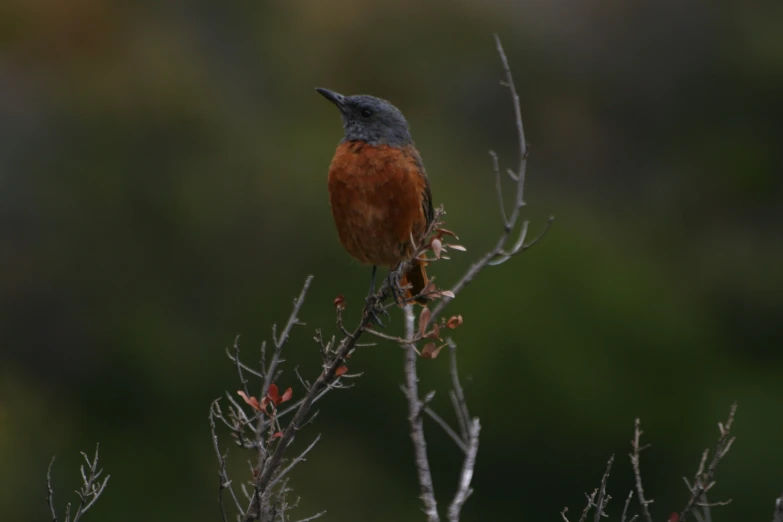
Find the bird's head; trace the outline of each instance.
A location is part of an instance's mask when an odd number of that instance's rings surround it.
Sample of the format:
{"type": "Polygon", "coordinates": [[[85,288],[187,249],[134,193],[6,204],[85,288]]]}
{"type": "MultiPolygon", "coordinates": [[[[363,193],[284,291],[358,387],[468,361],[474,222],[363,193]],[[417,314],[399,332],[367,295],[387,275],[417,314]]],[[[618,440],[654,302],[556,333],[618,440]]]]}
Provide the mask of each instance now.
{"type": "Polygon", "coordinates": [[[373,145],[386,144],[395,147],[401,147],[413,143],[407,121],[401,112],[388,101],[367,95],[358,95],[346,96],[324,88],[315,89],[328,100],[337,106],[340,111],[345,132],[344,141],[361,140],[373,145]]]}

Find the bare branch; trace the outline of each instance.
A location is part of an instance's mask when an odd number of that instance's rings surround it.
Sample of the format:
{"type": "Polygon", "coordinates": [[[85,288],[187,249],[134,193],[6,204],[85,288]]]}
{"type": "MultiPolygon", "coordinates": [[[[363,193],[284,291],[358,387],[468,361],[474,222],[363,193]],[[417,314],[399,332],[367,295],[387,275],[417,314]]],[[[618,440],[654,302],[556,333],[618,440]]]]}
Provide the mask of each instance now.
{"type": "Polygon", "coordinates": [[[580,517],[579,522],[584,522],[587,520],[587,516],[591,508],[595,506],[595,498],[599,489],[594,489],[590,496],[586,495],[587,503],[580,517]]]}
{"type": "MultiPolygon", "coordinates": [[[[258,519],[262,511],[262,499],[270,490],[270,484],[273,480],[281,463],[285,451],[292,441],[296,431],[302,427],[306,421],[313,404],[332,388],[338,377],[336,373],[339,368],[344,365],[346,358],[356,346],[358,340],[365,331],[372,318],[366,306],[360,323],[353,332],[348,332],[345,337],[334,349],[324,353],[325,359],[322,372],[309,388],[306,395],[295,408],[293,417],[277,439],[276,445],[273,452],[259,464],[258,476],[254,481],[255,494],[243,518],[245,521],[258,519]]],[[[287,335],[284,329],[284,334],[280,337],[279,342],[283,342],[287,335]]],[[[304,296],[300,295],[297,305],[296,311],[304,296]]],[[[338,308],[338,323],[340,315],[338,308]]]]}
{"type": "MultiPolygon", "coordinates": [[[[77,510],[71,520],[71,504],[67,503],[65,511],[65,522],[78,522],[81,518],[95,503],[100,497],[104,491],[111,476],[107,475],[101,482],[100,477],[103,471],[102,469],[98,469],[99,455],[99,446],[97,443],[94,456],[92,460],[83,452],[81,453],[86,463],[86,472],[84,465],[80,466],[80,471],[82,479],[82,486],[76,492],[80,500],[77,510]]],[[[46,480],[47,490],[46,496],[53,522],[58,522],[53,499],[53,489],[51,481],[51,469],[55,459],[53,457],[48,468],[46,480]]]]}
{"type": "Polygon", "coordinates": [[[53,522],[58,522],[58,519],[54,505],[53,494],[53,490],[51,478],[51,470],[54,463],[56,457],[53,457],[49,465],[47,472],[46,479],[47,493],[46,497],[49,507],[52,519],[53,522]]]}
{"type": "MultiPolygon", "coordinates": [[[[505,247],[513,231],[517,226],[522,208],[526,205],[524,196],[528,147],[526,143],[519,98],[507,58],[499,38],[496,34],[495,41],[505,75],[505,81],[501,83],[508,88],[513,104],[515,121],[519,143],[519,164],[517,172],[507,171],[517,187],[513,207],[509,216],[506,213],[500,181],[499,167],[497,155],[490,150],[490,155],[492,159],[500,210],[504,221],[503,226],[503,232],[492,250],[488,252],[468,269],[461,279],[450,290],[456,295],[466,286],[488,265],[499,264],[506,261],[512,256],[520,253],[536,245],[549,229],[554,218],[550,217],[546,227],[540,235],[528,244],[524,243],[527,231],[527,221],[522,223],[518,239],[511,251],[506,251],[505,247]]],[[[432,311],[430,322],[434,321],[452,299],[444,296],[432,311]]]]}
{"type": "Polygon", "coordinates": [[[639,455],[641,451],[649,446],[640,447],[640,438],[643,432],[640,428],[640,419],[636,417],[635,422],[634,438],[632,442],[632,446],[633,452],[629,455],[630,457],[634,473],[637,494],[644,518],[646,522],[652,522],[652,517],[647,506],[654,501],[645,499],[640,468],[640,460],[639,455]]]}
{"type": "Polygon", "coordinates": [[[227,476],[226,467],[226,455],[222,454],[219,449],[218,437],[216,433],[215,414],[215,410],[218,400],[214,400],[213,407],[210,408],[209,419],[211,433],[213,445],[219,464],[219,477],[220,481],[218,495],[218,501],[223,521],[227,522],[227,517],[223,500],[223,490],[228,489],[234,501],[237,512],[241,513],[242,509],[241,505],[233,489],[231,482],[227,476]]]}
{"type": "Polygon", "coordinates": [[[606,494],[606,488],[608,479],[614,459],[614,455],[612,455],[608,461],[605,473],[602,477],[598,497],[598,501],[596,505],[596,511],[594,519],[594,522],[599,522],[604,512],[606,505],[611,497],[606,494]]]}
{"type": "MultiPolygon", "coordinates": [[[[687,516],[695,506],[698,506],[704,494],[715,485],[714,477],[719,462],[729,451],[735,439],[731,434],[731,430],[737,407],[736,402],[731,405],[728,417],[726,423],[718,423],[719,431],[719,437],[714,450],[712,459],[705,472],[704,467],[708,456],[709,450],[704,451],[701,461],[695,476],[693,486],[689,488],[691,495],[685,507],[679,517],[680,521],[684,522],[687,516]]],[[[712,503],[702,502],[703,507],[707,510],[710,506],[723,505],[720,503],[712,503]]]]}
{"type": "Polygon", "coordinates": [[[472,480],[474,470],[476,461],[476,457],[479,445],[479,432],[481,428],[478,418],[474,418],[469,431],[469,442],[467,450],[460,475],[460,480],[458,489],[448,510],[449,522],[456,522],[459,520],[462,508],[465,502],[472,492],[470,485],[472,480]]]}
{"type": "Polygon", "coordinates": [[[275,341],[275,345],[272,358],[265,372],[264,380],[261,392],[262,397],[266,395],[272,382],[280,362],[280,355],[289,338],[291,330],[295,324],[302,324],[298,318],[298,314],[304,302],[307,293],[314,277],[310,274],[306,279],[302,289],[299,295],[294,301],[294,306],[286,325],[279,339],[276,334],[276,327],[273,325],[273,337],[275,341]]]}
{"type": "Polygon", "coordinates": [[[73,518],[73,522],[78,522],[83,514],[85,514],[94,504],[103,492],[110,478],[108,474],[102,483],[98,479],[103,470],[98,470],[97,468],[99,457],[99,444],[96,444],[96,449],[92,463],[86,454],[82,452],[83,457],[88,465],[88,473],[85,474],[82,467],[83,487],[77,493],[80,498],[80,504],[73,518]]]}
{"type": "Polygon", "coordinates": [[[502,62],[506,77],[507,86],[512,96],[512,100],[513,104],[519,142],[520,158],[520,164],[518,172],[516,174],[519,180],[518,186],[519,190],[517,201],[523,201],[524,181],[526,166],[527,152],[527,145],[522,120],[520,102],[519,96],[516,89],[510,67],[499,36],[496,33],[494,36],[498,53],[502,62]]]}
{"type": "Polygon", "coordinates": [[[626,500],[622,513],[620,522],[626,522],[626,519],[628,508],[630,504],[633,494],[633,490],[631,490],[626,500]]]}
{"type": "MultiPolygon", "coordinates": [[[[420,497],[424,504],[424,511],[428,522],[439,522],[439,518],[428,458],[421,413],[422,404],[419,398],[417,368],[418,354],[413,344],[404,345],[405,353],[405,387],[408,404],[410,431],[410,436],[414,447],[415,461],[420,489],[420,497]]],[[[411,339],[414,335],[414,320],[413,305],[408,304],[404,307],[406,337],[411,339]]]]}

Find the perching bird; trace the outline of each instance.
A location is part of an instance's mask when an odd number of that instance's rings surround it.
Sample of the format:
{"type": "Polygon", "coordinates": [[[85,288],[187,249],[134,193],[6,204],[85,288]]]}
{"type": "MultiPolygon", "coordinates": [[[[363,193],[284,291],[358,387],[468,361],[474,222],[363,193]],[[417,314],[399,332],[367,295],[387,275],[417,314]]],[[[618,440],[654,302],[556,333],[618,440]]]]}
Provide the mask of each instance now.
{"type": "MultiPolygon", "coordinates": [[[[374,290],[375,273],[378,265],[386,266],[393,271],[403,261],[412,257],[414,245],[420,245],[434,217],[431,189],[422,160],[413,142],[407,121],[399,110],[387,101],[367,95],[346,96],[323,88],[316,88],[318,92],[337,106],[341,115],[345,134],[338,146],[329,170],[328,185],[332,213],[341,243],[351,256],[363,263],[373,265],[372,273],[371,294],[374,290]]],[[[401,286],[410,285],[410,296],[417,296],[428,286],[424,262],[413,260],[412,268],[398,281],[401,286]]],[[[422,305],[428,301],[424,295],[415,299],[422,305]]]]}

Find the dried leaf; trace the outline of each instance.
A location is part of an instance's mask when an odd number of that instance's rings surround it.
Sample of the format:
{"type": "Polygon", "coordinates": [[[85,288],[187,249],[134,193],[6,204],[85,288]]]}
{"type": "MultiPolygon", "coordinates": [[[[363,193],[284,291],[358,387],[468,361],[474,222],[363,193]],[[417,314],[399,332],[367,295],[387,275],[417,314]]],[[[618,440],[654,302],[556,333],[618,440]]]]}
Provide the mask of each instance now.
{"type": "Polygon", "coordinates": [[[419,331],[420,335],[424,336],[425,332],[431,316],[431,311],[425,306],[420,313],[419,322],[419,331]]]}
{"type": "Polygon", "coordinates": [[[258,411],[262,411],[262,407],[258,401],[255,397],[248,397],[244,391],[240,390],[240,391],[236,392],[243,398],[245,402],[253,408],[258,411]]]}
{"type": "Polygon", "coordinates": [[[293,394],[293,390],[290,386],[289,388],[287,388],[283,395],[280,399],[280,403],[286,402],[287,401],[291,399],[293,394]]]}
{"type": "Polygon", "coordinates": [[[436,238],[432,240],[431,244],[431,248],[436,258],[440,258],[441,257],[442,249],[442,242],[438,239],[436,238]]]}
{"type": "Polygon", "coordinates": [[[449,230],[443,228],[439,228],[438,231],[441,235],[448,235],[453,237],[456,239],[458,239],[457,235],[453,232],[449,230]]]}
{"type": "Polygon", "coordinates": [[[339,377],[346,373],[348,370],[347,366],[344,365],[339,367],[335,370],[335,376],[338,377],[339,377]]]}
{"type": "Polygon", "coordinates": [[[432,329],[431,331],[427,333],[424,337],[429,338],[436,339],[440,339],[440,329],[438,325],[437,324],[433,324],[432,329]]]}
{"type": "Polygon", "coordinates": [[[421,351],[421,357],[430,359],[433,358],[432,352],[433,353],[434,352],[436,348],[436,343],[432,342],[424,346],[424,347],[421,351]]]}
{"type": "Polygon", "coordinates": [[[466,250],[466,248],[464,246],[455,244],[447,244],[446,246],[451,249],[460,251],[465,252],[466,250]]]}
{"type": "Polygon", "coordinates": [[[451,291],[447,290],[442,290],[444,291],[440,291],[440,295],[443,297],[455,298],[455,294],[451,291]]]}
{"type": "Polygon", "coordinates": [[[429,343],[421,350],[421,357],[424,358],[433,359],[437,357],[439,353],[447,344],[443,344],[437,347],[435,343],[429,343]]]}
{"type": "Polygon", "coordinates": [[[463,322],[463,319],[461,315],[457,315],[459,316],[454,316],[450,317],[448,321],[446,323],[446,327],[453,330],[460,326],[463,322]]]}

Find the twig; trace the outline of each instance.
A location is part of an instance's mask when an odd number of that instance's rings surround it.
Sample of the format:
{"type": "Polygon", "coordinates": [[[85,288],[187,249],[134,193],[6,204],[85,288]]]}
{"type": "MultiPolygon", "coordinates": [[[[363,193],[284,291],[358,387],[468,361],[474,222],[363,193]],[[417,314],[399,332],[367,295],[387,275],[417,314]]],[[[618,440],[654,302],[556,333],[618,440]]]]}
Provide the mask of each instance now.
{"type": "MultiPolygon", "coordinates": [[[[233,359],[235,363],[239,379],[244,391],[248,397],[251,394],[247,386],[248,382],[243,373],[243,365],[240,360],[239,351],[239,335],[236,335],[233,347],[233,359]]],[[[263,376],[255,371],[248,368],[249,372],[261,377],[263,376]]],[[[232,359],[232,355],[227,348],[226,351],[230,359],[232,359]]]]}
{"type": "Polygon", "coordinates": [[[86,513],[95,503],[103,492],[110,478],[108,474],[102,483],[98,480],[103,470],[97,470],[99,455],[99,444],[96,444],[96,449],[92,463],[88,456],[82,451],[82,455],[88,467],[88,473],[84,474],[84,468],[80,467],[83,480],[83,487],[77,493],[80,498],[80,503],[72,522],[78,522],[82,515],[86,513]]]}
{"type": "Polygon", "coordinates": [[[456,345],[450,337],[447,341],[449,347],[450,361],[450,375],[452,383],[452,393],[453,391],[455,413],[458,417],[458,421],[463,431],[463,441],[466,445],[470,443],[470,437],[468,427],[472,421],[471,420],[464,394],[459,377],[457,366],[456,349],[456,345]]]}
{"type": "MultiPolygon", "coordinates": [[[[418,386],[417,365],[418,354],[413,344],[404,345],[405,353],[405,363],[404,367],[406,395],[408,403],[410,435],[414,447],[415,461],[420,489],[420,498],[424,505],[424,511],[428,522],[439,522],[439,518],[427,453],[421,413],[422,404],[419,398],[418,386]]],[[[413,305],[408,304],[404,309],[406,338],[412,338],[414,334],[414,320],[413,305]]]]}
{"type": "Polygon", "coordinates": [[[640,452],[650,446],[639,447],[640,439],[643,432],[640,428],[640,419],[636,417],[635,421],[634,438],[632,442],[632,446],[633,452],[629,455],[630,457],[634,473],[637,494],[644,518],[646,522],[652,522],[652,518],[647,505],[654,501],[645,499],[640,468],[640,460],[639,456],[640,452]]]}
{"type": "MultiPolygon", "coordinates": [[[[97,468],[99,460],[99,446],[97,443],[94,456],[92,462],[85,452],[81,452],[87,467],[85,472],[85,465],[80,466],[80,471],[82,479],[82,487],[76,491],[80,501],[72,520],[71,517],[71,503],[66,504],[64,522],[78,522],[85,513],[93,506],[103,493],[111,476],[107,475],[101,482],[100,477],[103,471],[97,468]]],[[[46,479],[47,491],[46,496],[53,522],[58,521],[53,499],[53,490],[51,478],[51,471],[55,458],[53,457],[48,468],[46,479]]]]}
{"type": "Polygon", "coordinates": [[[307,448],[297,457],[284,469],[269,483],[268,489],[273,487],[279,481],[299,463],[305,460],[305,456],[310,452],[321,438],[320,433],[307,448]]]}
{"type": "MultiPolygon", "coordinates": [[[[521,113],[520,102],[508,61],[499,37],[495,34],[495,41],[505,74],[505,81],[501,83],[508,88],[512,100],[519,144],[519,164],[517,172],[508,172],[516,184],[516,191],[514,203],[511,214],[507,216],[504,205],[497,156],[494,152],[490,150],[496,182],[496,187],[500,209],[504,221],[503,231],[494,248],[488,252],[468,269],[461,279],[450,290],[456,295],[477,276],[480,271],[488,265],[499,264],[524,251],[536,245],[549,229],[555,217],[550,217],[544,230],[532,242],[524,243],[527,232],[527,220],[522,223],[517,241],[511,250],[507,251],[505,247],[513,231],[517,226],[522,208],[526,205],[524,196],[528,150],[521,113]]],[[[430,324],[435,320],[453,298],[445,297],[432,309],[430,324]]]]}
{"type": "MultiPolygon", "coordinates": [[[[261,397],[265,397],[274,378],[277,371],[277,366],[281,362],[280,355],[289,338],[292,329],[295,324],[302,324],[297,318],[313,279],[313,275],[309,275],[306,279],[299,295],[294,301],[294,306],[286,324],[280,337],[276,336],[276,324],[272,327],[274,344],[275,344],[272,357],[267,368],[264,368],[264,379],[261,390],[261,397]]],[[[258,422],[257,433],[262,434],[264,425],[264,416],[261,415],[258,422]]],[[[259,449],[258,462],[259,467],[262,467],[265,456],[265,452],[259,449]]],[[[263,351],[262,352],[262,361],[264,360],[263,351]]]]}
{"type": "Polygon", "coordinates": [[[594,522],[599,522],[604,512],[605,507],[611,497],[606,494],[606,488],[614,458],[613,454],[608,461],[607,464],[606,470],[601,480],[598,496],[598,501],[596,505],[596,512],[594,518],[594,522]]]}
{"type": "Polygon", "coordinates": [[[628,508],[630,504],[633,494],[633,490],[631,490],[625,502],[621,517],[620,522],[626,522],[626,519],[628,508]]]}
{"type": "Polygon", "coordinates": [[[58,519],[54,505],[53,494],[53,490],[51,478],[51,470],[54,463],[56,457],[52,457],[47,472],[46,479],[47,493],[46,497],[49,507],[53,522],[58,522],[58,519]]]}
{"type": "Polygon", "coordinates": [[[594,489],[590,496],[586,495],[587,499],[587,503],[580,517],[579,522],[584,522],[587,520],[587,516],[591,508],[595,506],[594,502],[598,491],[598,489],[594,489]]]}
{"type": "MultiPolygon", "coordinates": [[[[343,339],[338,345],[335,351],[325,363],[323,371],[315,381],[300,404],[296,409],[293,417],[277,440],[277,444],[274,451],[259,467],[260,473],[254,482],[256,493],[243,517],[245,521],[257,519],[260,512],[260,499],[259,495],[263,496],[269,489],[269,485],[282,459],[284,452],[290,444],[296,431],[303,425],[314,402],[330,389],[329,387],[336,379],[335,371],[343,365],[347,355],[354,349],[360,336],[364,333],[371,319],[369,314],[363,312],[363,316],[357,328],[343,339]]],[[[304,296],[300,296],[299,303],[304,296]]]]}
{"type": "Polygon", "coordinates": [[[220,483],[219,485],[218,500],[223,522],[227,522],[227,517],[223,497],[223,490],[228,489],[234,501],[237,512],[241,512],[242,508],[234,491],[230,480],[227,475],[226,466],[226,456],[221,453],[219,448],[218,439],[216,432],[215,415],[215,410],[218,400],[214,400],[213,407],[210,408],[209,419],[213,445],[219,464],[219,475],[220,483]]]}
{"type": "MultiPolygon", "coordinates": [[[[448,424],[445,420],[443,420],[431,407],[425,407],[424,412],[430,416],[449,436],[457,445],[463,453],[468,453],[468,448],[464,441],[460,437],[448,424]]],[[[402,392],[405,392],[404,388],[402,392]]]]}
{"type": "Polygon", "coordinates": [[[472,492],[470,485],[472,480],[474,470],[476,461],[476,457],[479,445],[479,432],[481,428],[480,423],[478,418],[473,418],[469,432],[469,442],[467,450],[460,475],[460,480],[458,489],[448,509],[449,522],[456,522],[459,520],[461,511],[465,502],[472,492]]]}
{"type": "Polygon", "coordinates": [[[307,518],[298,520],[297,522],[307,522],[318,519],[326,513],[326,511],[325,510],[307,518]]]}
{"type": "MultiPolygon", "coordinates": [[[[737,407],[736,401],[730,408],[729,414],[726,423],[718,423],[719,430],[720,434],[714,450],[712,459],[705,472],[704,467],[706,462],[709,450],[705,450],[702,456],[699,467],[695,476],[693,486],[689,487],[691,495],[684,509],[680,514],[679,519],[681,522],[685,521],[688,514],[698,503],[702,496],[714,486],[714,477],[719,462],[729,451],[735,439],[731,434],[731,430],[737,407]]],[[[714,503],[703,506],[708,509],[711,505],[723,505],[719,503],[714,503]]]]}
{"type": "Polygon", "coordinates": [[[496,190],[500,212],[503,222],[504,228],[506,232],[510,232],[511,228],[505,209],[502,187],[501,177],[499,169],[498,156],[494,151],[490,150],[489,153],[492,159],[494,174],[495,172],[496,190]]]}

